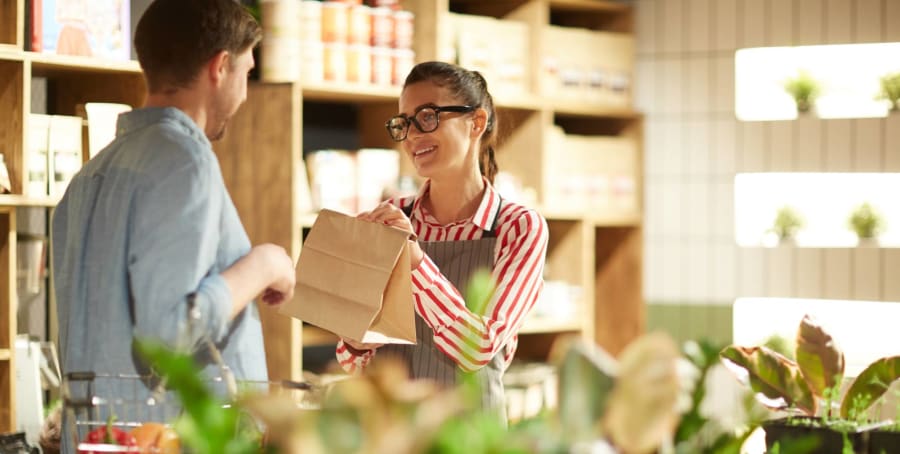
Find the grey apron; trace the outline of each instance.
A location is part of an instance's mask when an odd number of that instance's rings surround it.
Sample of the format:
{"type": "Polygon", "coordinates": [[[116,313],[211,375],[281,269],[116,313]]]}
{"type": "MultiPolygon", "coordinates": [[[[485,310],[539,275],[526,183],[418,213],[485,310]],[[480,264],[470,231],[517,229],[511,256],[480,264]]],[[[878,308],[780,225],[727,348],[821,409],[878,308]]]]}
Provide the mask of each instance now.
{"type": "MultiPolygon", "coordinates": [[[[496,227],[502,201],[498,205],[493,224],[478,240],[452,241],[419,241],[421,248],[455,287],[464,295],[471,277],[479,269],[493,270],[496,238],[496,227]]],[[[417,345],[387,345],[379,348],[375,359],[389,355],[399,357],[409,368],[411,379],[431,379],[442,385],[453,386],[458,382],[460,374],[465,374],[452,359],[438,349],[434,342],[434,333],[427,323],[416,313],[417,345]]],[[[484,367],[467,375],[474,376],[481,387],[482,409],[491,412],[495,412],[505,425],[506,421],[505,397],[502,379],[504,371],[504,364],[502,353],[496,353],[484,367]]],[[[412,209],[412,204],[402,209],[409,218],[412,209]]]]}

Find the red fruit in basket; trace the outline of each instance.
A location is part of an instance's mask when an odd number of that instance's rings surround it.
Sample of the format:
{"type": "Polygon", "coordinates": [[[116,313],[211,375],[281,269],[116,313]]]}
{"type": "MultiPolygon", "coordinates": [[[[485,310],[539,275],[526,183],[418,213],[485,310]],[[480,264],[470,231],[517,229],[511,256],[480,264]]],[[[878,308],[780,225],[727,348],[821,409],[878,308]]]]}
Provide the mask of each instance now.
{"type": "Polygon", "coordinates": [[[149,422],[141,425],[131,430],[130,434],[134,439],[141,453],[166,454],[176,454],[180,453],[180,442],[178,436],[174,430],[160,423],[149,422]]]}
{"type": "MultiPolygon", "coordinates": [[[[130,447],[136,446],[135,438],[127,432],[121,429],[112,426],[112,418],[110,418],[105,426],[100,427],[89,432],[83,441],[84,443],[115,445],[130,447]]],[[[79,453],[94,454],[94,451],[85,451],[79,450],[79,453]]]]}

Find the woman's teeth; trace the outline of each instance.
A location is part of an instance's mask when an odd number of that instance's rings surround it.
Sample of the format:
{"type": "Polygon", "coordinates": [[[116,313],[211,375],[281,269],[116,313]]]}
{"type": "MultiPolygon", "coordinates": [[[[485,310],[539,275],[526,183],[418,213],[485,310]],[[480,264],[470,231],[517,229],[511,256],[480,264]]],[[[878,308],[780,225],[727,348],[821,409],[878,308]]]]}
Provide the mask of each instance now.
{"type": "Polygon", "coordinates": [[[414,152],[414,156],[419,156],[434,150],[436,148],[435,146],[431,146],[431,147],[421,149],[414,152]]]}

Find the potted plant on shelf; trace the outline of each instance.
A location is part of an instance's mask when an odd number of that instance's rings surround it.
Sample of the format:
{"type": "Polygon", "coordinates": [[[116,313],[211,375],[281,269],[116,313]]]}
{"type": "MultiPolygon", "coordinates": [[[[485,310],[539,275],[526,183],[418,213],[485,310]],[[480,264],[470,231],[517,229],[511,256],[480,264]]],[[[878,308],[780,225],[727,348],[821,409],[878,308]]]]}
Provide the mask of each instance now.
{"type": "Polygon", "coordinates": [[[882,358],[870,364],[851,383],[842,397],[840,392],[844,377],[844,355],[827,332],[808,315],[802,319],[797,334],[795,356],[795,362],[763,346],[747,347],[733,345],[721,350],[720,355],[726,365],[741,381],[750,386],[762,404],[772,409],[788,411],[793,414],[785,418],[770,420],[762,424],[766,432],[766,443],[769,448],[802,439],[814,439],[818,447],[815,452],[820,453],[866,452],[869,436],[872,430],[892,423],[881,421],[871,410],[900,375],[900,356],[882,358]]]}
{"type": "Polygon", "coordinates": [[[876,99],[888,100],[889,104],[889,112],[895,112],[900,111],[900,72],[896,73],[890,73],[885,75],[880,78],[880,82],[881,90],[876,99]]]}
{"type": "Polygon", "coordinates": [[[792,96],[796,104],[798,113],[803,114],[810,110],[821,93],[821,88],[820,83],[807,72],[801,70],[796,76],[788,79],[784,83],[784,88],[786,92],[792,96]]]}
{"type": "Polygon", "coordinates": [[[859,240],[859,245],[877,243],[877,237],[882,231],[885,225],[882,215],[869,203],[863,203],[854,209],[851,213],[848,219],[848,225],[851,230],[855,232],[859,240]]]}
{"type": "Polygon", "coordinates": [[[778,209],[772,227],[768,230],[777,236],[779,244],[793,244],[795,241],[795,237],[798,231],[804,226],[805,222],[803,218],[795,208],[786,205],[778,209]]]}

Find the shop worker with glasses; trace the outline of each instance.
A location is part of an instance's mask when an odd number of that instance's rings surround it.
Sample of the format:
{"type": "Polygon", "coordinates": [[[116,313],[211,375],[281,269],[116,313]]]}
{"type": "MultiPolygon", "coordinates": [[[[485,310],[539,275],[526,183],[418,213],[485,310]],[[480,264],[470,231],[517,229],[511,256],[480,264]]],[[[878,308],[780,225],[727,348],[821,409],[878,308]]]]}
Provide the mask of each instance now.
{"type": "Polygon", "coordinates": [[[494,154],[498,123],[493,101],[481,74],[447,63],[427,62],[416,65],[407,77],[399,101],[399,114],[386,121],[387,133],[396,141],[426,182],[416,196],[391,199],[358,216],[364,220],[387,224],[413,232],[419,240],[411,242],[411,266],[418,343],[414,345],[363,344],[345,338],[337,346],[337,358],[345,370],[353,374],[389,355],[399,357],[408,365],[412,377],[431,379],[448,386],[456,383],[460,372],[474,374],[482,386],[482,407],[506,418],[502,376],[512,359],[518,344],[517,333],[540,294],[549,230],[540,213],[505,199],[491,186],[497,170],[494,154]],[[463,295],[470,278],[477,269],[491,269],[495,291],[481,314],[468,310],[463,295]]]}

